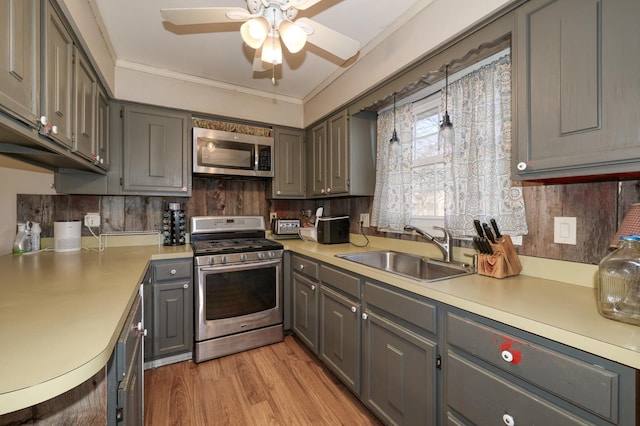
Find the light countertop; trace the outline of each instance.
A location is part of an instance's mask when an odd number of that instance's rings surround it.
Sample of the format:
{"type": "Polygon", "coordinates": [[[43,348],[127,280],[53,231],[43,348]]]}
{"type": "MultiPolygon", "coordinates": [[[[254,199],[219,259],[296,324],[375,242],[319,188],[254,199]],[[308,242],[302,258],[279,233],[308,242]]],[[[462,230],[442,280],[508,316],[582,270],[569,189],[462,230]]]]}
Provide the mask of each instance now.
{"type": "Polygon", "coordinates": [[[193,255],[190,246],[167,247],[153,245],[109,248],[102,252],[87,250],[65,253],[45,252],[23,255],[0,255],[0,269],[2,273],[0,285],[0,415],[33,405],[58,395],[86,381],[107,364],[150,260],[168,258],[189,257],[193,255]]]}
{"type": "MultiPolygon", "coordinates": [[[[517,276],[498,279],[475,274],[431,283],[424,283],[392,274],[336,257],[336,254],[352,253],[385,249],[398,249],[397,242],[387,239],[373,238],[374,244],[364,248],[348,244],[325,245],[297,240],[281,240],[287,249],[383,282],[503,323],[640,370],[640,327],[626,324],[604,318],[597,311],[596,288],[591,285],[579,285],[521,274],[517,276]]],[[[587,270],[581,279],[589,281],[595,266],[589,265],[583,268],[587,270]]],[[[415,252],[415,247],[431,246],[427,243],[411,246],[415,252]]],[[[533,260],[534,268],[540,268],[537,260],[533,260]]],[[[575,266],[565,262],[564,269],[575,266]]],[[[540,271],[543,276],[549,271],[540,271]]],[[[436,250],[434,257],[440,258],[436,250]]],[[[580,272],[572,275],[580,276],[580,272]]],[[[357,236],[359,242],[363,239],[357,236]]]]}
{"type": "MultiPolygon", "coordinates": [[[[84,382],[106,365],[150,260],[192,257],[191,246],[167,247],[149,245],[145,246],[111,247],[102,252],[87,250],[70,253],[43,252],[29,255],[0,255],[0,267],[3,272],[0,289],[0,414],[28,407],[58,395],[84,382]]],[[[422,283],[334,257],[338,254],[384,249],[392,249],[437,257],[438,253],[421,252],[432,247],[426,243],[400,243],[396,240],[372,238],[373,244],[365,248],[348,244],[324,245],[298,240],[281,240],[286,249],[349,270],[353,272],[498,321],[632,367],[640,369],[640,328],[602,318],[597,312],[594,286],[568,282],[586,282],[592,280],[594,265],[579,266],[576,273],[570,263],[557,262],[556,272],[543,271],[535,276],[523,274],[502,279],[473,275],[430,283],[422,283]],[[564,281],[548,280],[548,274],[562,276],[564,281]]],[[[527,263],[523,257],[524,269],[543,269],[550,263],[537,260],[527,263]]]]}

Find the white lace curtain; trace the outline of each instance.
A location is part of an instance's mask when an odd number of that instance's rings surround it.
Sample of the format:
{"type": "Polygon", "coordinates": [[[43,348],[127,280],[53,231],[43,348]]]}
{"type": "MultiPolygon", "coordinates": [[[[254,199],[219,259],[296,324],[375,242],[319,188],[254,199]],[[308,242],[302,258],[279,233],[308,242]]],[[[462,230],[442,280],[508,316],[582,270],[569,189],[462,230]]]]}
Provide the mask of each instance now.
{"type": "Polygon", "coordinates": [[[405,224],[409,224],[411,215],[411,164],[413,144],[413,106],[411,103],[398,107],[395,113],[395,126],[400,142],[390,143],[394,128],[394,111],[390,110],[380,113],[377,120],[377,149],[376,182],[372,210],[371,224],[382,230],[402,230],[405,224]]]}
{"type": "MultiPolygon", "coordinates": [[[[474,218],[485,222],[494,217],[503,232],[513,235],[523,235],[528,232],[527,228],[524,202],[521,185],[510,180],[511,149],[511,71],[510,56],[506,55],[450,84],[448,90],[448,108],[455,130],[453,145],[444,147],[445,183],[445,227],[456,236],[475,235],[474,218]]],[[[413,105],[409,103],[396,109],[395,116],[395,126],[400,140],[399,144],[389,142],[394,130],[394,109],[379,114],[377,124],[378,139],[377,150],[376,183],[372,211],[372,225],[384,230],[400,230],[411,220],[411,168],[413,141],[413,105]]],[[[444,91],[442,91],[442,111],[445,107],[444,91]]]]}
{"type": "MultiPolygon", "coordinates": [[[[521,185],[510,180],[511,149],[511,69],[510,56],[506,55],[450,84],[448,90],[448,109],[455,131],[453,146],[444,146],[445,180],[445,227],[457,236],[475,235],[473,220],[487,221],[491,218],[495,218],[503,232],[513,235],[523,235],[528,233],[525,212],[525,208],[521,185]]],[[[442,91],[442,104],[444,109],[444,91],[442,91]]]]}

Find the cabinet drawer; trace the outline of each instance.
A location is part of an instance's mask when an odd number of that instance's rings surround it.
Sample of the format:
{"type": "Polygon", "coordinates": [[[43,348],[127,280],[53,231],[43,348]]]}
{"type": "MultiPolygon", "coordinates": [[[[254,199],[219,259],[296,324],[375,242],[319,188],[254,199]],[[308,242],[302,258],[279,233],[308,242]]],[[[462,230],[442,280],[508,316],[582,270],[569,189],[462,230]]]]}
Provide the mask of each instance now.
{"type": "Polygon", "coordinates": [[[404,294],[367,282],[364,284],[364,299],[367,305],[374,306],[387,312],[409,323],[419,327],[431,333],[436,334],[436,306],[414,297],[410,297],[404,294]]]}
{"type": "Polygon", "coordinates": [[[552,404],[467,360],[449,351],[447,357],[445,387],[445,397],[448,407],[463,416],[474,424],[481,425],[515,424],[546,425],[581,425],[590,424],[552,404]]]}
{"type": "Polygon", "coordinates": [[[318,263],[293,254],[291,263],[293,271],[299,272],[315,279],[318,279],[318,271],[319,267],[318,263]]]}
{"type": "Polygon", "coordinates": [[[191,279],[192,269],[192,260],[187,260],[185,261],[176,261],[157,263],[153,262],[154,280],[157,281],[161,281],[181,279],[191,279]]]}
{"type": "Polygon", "coordinates": [[[320,279],[322,283],[325,283],[345,293],[354,297],[359,300],[360,298],[360,278],[351,275],[323,265],[320,265],[320,279]]]}
{"type": "Polygon", "coordinates": [[[618,421],[618,399],[619,379],[618,374],[590,364],[555,351],[538,346],[523,339],[517,338],[472,320],[448,313],[447,318],[446,337],[449,344],[457,347],[472,355],[562,398],[615,423],[618,421]]]}

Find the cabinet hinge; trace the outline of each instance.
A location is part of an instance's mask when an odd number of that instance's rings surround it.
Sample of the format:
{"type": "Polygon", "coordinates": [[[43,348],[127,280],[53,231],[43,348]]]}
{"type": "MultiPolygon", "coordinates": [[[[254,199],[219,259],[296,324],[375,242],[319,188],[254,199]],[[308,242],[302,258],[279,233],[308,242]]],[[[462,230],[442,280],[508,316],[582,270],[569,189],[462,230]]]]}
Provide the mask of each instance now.
{"type": "Polygon", "coordinates": [[[437,369],[441,369],[442,365],[442,359],[441,355],[438,355],[436,358],[436,365],[435,365],[437,369]]]}
{"type": "Polygon", "coordinates": [[[120,177],[120,186],[123,186],[123,179],[124,178],[120,177]]]}
{"type": "Polygon", "coordinates": [[[123,110],[121,107],[120,112],[120,118],[123,118],[123,110]]]}

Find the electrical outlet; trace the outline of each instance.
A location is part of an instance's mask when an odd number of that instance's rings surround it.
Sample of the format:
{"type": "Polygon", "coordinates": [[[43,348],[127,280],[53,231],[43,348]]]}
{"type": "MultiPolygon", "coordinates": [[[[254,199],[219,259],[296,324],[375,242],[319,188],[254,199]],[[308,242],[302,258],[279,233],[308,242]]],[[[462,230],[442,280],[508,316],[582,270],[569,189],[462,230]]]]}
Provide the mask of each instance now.
{"type": "Polygon", "coordinates": [[[362,227],[366,228],[370,226],[370,218],[369,213],[361,213],[360,216],[360,222],[362,223],[362,227]]]}
{"type": "Polygon", "coordinates": [[[277,219],[278,215],[277,217],[277,212],[270,212],[269,216],[270,220],[270,222],[274,220],[275,219],[277,219]]]}
{"type": "Polygon", "coordinates": [[[99,227],[100,225],[100,214],[98,213],[86,213],[84,217],[84,225],[87,227],[99,227]]]}

